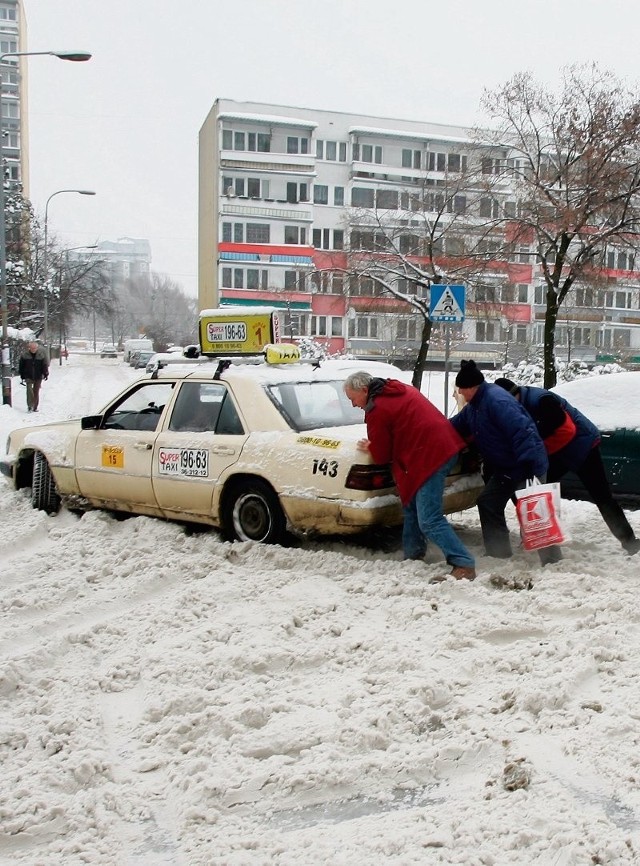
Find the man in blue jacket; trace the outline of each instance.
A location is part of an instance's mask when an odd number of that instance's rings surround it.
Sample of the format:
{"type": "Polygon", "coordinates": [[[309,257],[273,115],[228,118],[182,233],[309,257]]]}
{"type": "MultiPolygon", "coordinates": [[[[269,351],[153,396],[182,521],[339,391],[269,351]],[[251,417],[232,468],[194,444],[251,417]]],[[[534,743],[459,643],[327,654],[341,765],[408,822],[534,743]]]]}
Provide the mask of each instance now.
{"type": "Polygon", "coordinates": [[[581,480],[591,499],[597,506],[608,528],[630,555],[640,552],[640,544],[620,505],[614,500],[606,476],[599,445],[601,437],[598,428],[583,414],[562,397],[543,388],[516,385],[512,380],[502,377],[494,383],[514,396],[533,418],[549,456],[549,469],[546,481],[557,482],[567,471],[573,471],[581,480]]]}
{"type": "MultiPolygon", "coordinates": [[[[522,406],[500,387],[487,382],[473,360],[463,361],[454,383],[467,403],[460,412],[449,420],[465,440],[474,443],[484,461],[486,483],[477,503],[484,543],[487,555],[500,558],[512,557],[512,550],[505,514],[506,505],[514,496],[516,490],[524,488],[527,480],[535,477],[544,481],[548,468],[547,452],[533,420],[522,406]]],[[[555,546],[539,550],[540,561],[544,565],[562,559],[560,547],[555,546]]]]}

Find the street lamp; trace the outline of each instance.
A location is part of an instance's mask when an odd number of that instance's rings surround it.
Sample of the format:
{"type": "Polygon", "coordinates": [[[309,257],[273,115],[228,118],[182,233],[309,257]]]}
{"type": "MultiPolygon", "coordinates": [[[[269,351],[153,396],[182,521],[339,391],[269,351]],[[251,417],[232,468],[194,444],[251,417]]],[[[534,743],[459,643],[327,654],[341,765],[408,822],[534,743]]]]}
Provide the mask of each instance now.
{"type": "MultiPolygon", "coordinates": [[[[2,97],[1,78],[0,80],[0,277],[2,332],[1,356],[2,378],[2,392],[3,404],[8,405],[12,404],[10,353],[8,342],[8,298],[6,280],[6,239],[4,189],[4,161],[3,157],[4,139],[3,121],[1,107],[2,97]]],[[[35,52],[9,52],[0,54],[0,65],[8,58],[15,58],[25,56],[47,55],[74,62],[82,62],[91,59],[91,53],[76,51],[37,51],[35,52]]]]}
{"type": "Polygon", "coordinates": [[[96,194],[95,191],[78,189],[62,189],[56,191],[50,195],[46,202],[45,208],[44,227],[44,254],[43,258],[44,264],[44,277],[45,279],[43,329],[43,341],[48,353],[49,350],[48,315],[48,295],[49,285],[48,262],[48,209],[51,199],[60,194],[67,193],[73,193],[92,196],[96,194]]]}

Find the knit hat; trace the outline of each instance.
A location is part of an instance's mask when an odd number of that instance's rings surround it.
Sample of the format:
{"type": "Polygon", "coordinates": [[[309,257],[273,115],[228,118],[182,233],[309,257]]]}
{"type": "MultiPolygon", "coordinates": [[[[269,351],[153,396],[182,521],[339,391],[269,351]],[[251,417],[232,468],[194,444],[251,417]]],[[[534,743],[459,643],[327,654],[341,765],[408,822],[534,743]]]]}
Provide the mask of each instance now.
{"type": "Polygon", "coordinates": [[[515,396],[520,390],[520,386],[515,383],[511,380],[505,377],[502,377],[495,380],[494,384],[495,384],[502,388],[510,393],[515,396]]]}
{"type": "Polygon", "coordinates": [[[473,360],[461,360],[460,365],[460,370],[456,376],[455,385],[459,388],[468,388],[480,385],[484,380],[484,376],[473,360]]]}

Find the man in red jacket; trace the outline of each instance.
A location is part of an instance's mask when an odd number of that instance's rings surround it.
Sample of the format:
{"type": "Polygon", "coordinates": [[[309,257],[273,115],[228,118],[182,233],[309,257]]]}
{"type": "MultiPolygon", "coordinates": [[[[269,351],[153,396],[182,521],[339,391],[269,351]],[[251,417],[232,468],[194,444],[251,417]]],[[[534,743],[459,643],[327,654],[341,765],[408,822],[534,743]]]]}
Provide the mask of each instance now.
{"type": "Polygon", "coordinates": [[[357,443],[360,449],[369,451],[376,464],[390,464],[404,510],[403,545],[405,559],[421,559],[425,554],[428,540],[434,542],[441,550],[452,569],[453,578],[473,580],[476,575],[474,558],[459,539],[443,513],[443,497],[446,476],[455,464],[459,451],[465,447],[464,441],[441,412],[415,388],[393,379],[374,378],[364,370],[349,375],[343,389],[353,405],[364,409],[368,438],[357,443]]]}

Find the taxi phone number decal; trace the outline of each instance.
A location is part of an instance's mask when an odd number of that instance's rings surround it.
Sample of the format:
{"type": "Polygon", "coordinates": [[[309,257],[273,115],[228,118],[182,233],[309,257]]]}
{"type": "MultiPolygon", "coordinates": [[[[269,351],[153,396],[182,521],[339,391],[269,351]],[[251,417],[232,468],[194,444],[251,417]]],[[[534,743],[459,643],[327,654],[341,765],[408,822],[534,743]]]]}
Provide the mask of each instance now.
{"type": "Polygon", "coordinates": [[[160,474],[179,476],[198,477],[208,477],[208,459],[209,455],[207,449],[167,448],[160,448],[158,453],[159,469],[160,474]]]}

